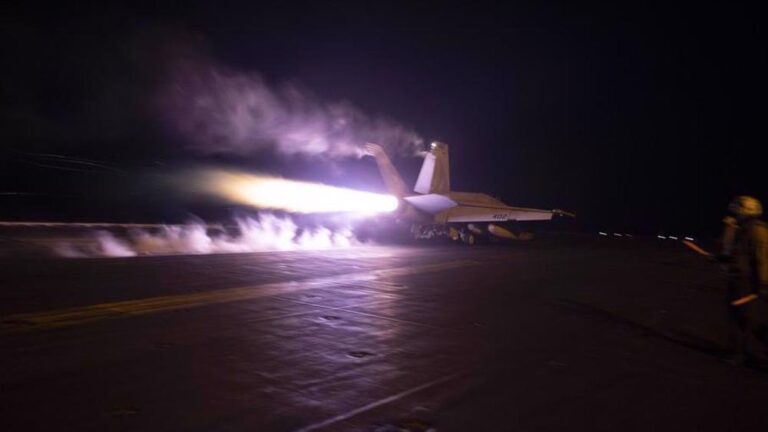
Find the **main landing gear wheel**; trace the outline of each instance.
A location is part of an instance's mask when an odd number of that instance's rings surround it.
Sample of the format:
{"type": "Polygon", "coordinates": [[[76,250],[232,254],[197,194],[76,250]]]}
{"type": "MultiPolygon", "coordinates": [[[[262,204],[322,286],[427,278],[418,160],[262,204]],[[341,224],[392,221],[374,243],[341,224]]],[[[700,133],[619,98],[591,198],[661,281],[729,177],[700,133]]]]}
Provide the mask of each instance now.
{"type": "Polygon", "coordinates": [[[475,244],[476,240],[476,238],[474,234],[470,232],[465,231],[463,232],[462,233],[461,238],[464,243],[465,244],[471,246],[475,244]]]}

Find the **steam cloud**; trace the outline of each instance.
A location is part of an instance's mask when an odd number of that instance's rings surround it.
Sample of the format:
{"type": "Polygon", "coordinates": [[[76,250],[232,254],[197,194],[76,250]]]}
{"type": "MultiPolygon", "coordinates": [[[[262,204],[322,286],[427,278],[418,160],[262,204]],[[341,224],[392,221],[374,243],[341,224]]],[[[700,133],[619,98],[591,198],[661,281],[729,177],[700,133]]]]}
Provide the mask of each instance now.
{"type": "Polygon", "coordinates": [[[235,220],[240,235],[233,235],[222,232],[210,235],[207,225],[199,222],[192,222],[182,226],[164,226],[157,232],[141,229],[130,230],[126,238],[120,238],[107,231],[94,232],[90,241],[83,243],[64,243],[57,246],[54,251],[58,256],[74,258],[79,257],[126,257],[148,255],[206,254],[221,253],[239,253],[264,251],[314,250],[351,247],[360,244],[349,227],[332,229],[325,227],[310,229],[302,229],[290,219],[276,216],[272,214],[263,214],[256,218],[239,218],[235,220]]]}
{"type": "Polygon", "coordinates": [[[386,119],[370,117],[347,102],[324,103],[308,92],[291,85],[271,86],[258,74],[240,72],[217,65],[210,59],[196,55],[189,55],[175,63],[170,72],[170,84],[161,101],[162,110],[175,130],[183,136],[192,149],[207,154],[228,154],[245,155],[260,150],[271,150],[288,155],[299,154],[334,158],[364,155],[362,147],[366,142],[374,142],[383,146],[392,154],[414,155],[420,150],[422,140],[413,130],[386,119]]]}

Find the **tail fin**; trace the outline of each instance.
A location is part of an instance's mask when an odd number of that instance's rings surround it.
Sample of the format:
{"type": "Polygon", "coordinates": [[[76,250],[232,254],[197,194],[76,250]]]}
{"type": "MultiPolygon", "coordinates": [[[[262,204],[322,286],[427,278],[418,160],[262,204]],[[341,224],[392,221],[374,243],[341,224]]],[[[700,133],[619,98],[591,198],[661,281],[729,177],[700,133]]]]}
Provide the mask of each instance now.
{"type": "Polygon", "coordinates": [[[415,186],[414,191],[421,194],[442,193],[448,193],[450,189],[449,162],[449,154],[447,145],[439,142],[432,142],[430,151],[426,156],[415,186]]]}
{"type": "Polygon", "coordinates": [[[393,165],[391,161],[382,147],[376,144],[369,143],[365,146],[367,152],[374,157],[376,161],[385,184],[389,192],[394,195],[401,198],[409,195],[408,190],[403,180],[393,165]]]}

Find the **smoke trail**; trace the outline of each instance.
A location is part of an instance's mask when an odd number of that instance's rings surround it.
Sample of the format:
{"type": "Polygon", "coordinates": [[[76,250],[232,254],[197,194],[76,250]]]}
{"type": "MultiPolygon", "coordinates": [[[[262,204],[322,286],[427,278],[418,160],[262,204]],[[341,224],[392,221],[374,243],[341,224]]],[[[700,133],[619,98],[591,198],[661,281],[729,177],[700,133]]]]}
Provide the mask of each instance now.
{"type": "Polygon", "coordinates": [[[164,226],[155,232],[145,229],[131,229],[125,238],[120,238],[107,231],[97,231],[91,236],[90,241],[76,243],[68,242],[57,245],[54,250],[57,256],[73,258],[90,257],[122,257],[160,255],[233,253],[267,251],[314,250],[351,247],[360,244],[352,232],[351,225],[338,228],[318,227],[311,229],[300,228],[291,218],[278,217],[272,214],[263,214],[256,218],[235,218],[237,234],[229,234],[223,230],[212,232],[206,224],[199,222],[190,222],[183,226],[173,225],[164,226]]]}
{"type": "Polygon", "coordinates": [[[207,154],[228,154],[245,155],[260,150],[272,150],[285,155],[300,154],[333,158],[364,155],[362,147],[366,142],[377,142],[393,154],[413,155],[420,149],[422,140],[413,130],[389,120],[369,116],[347,102],[324,103],[310,93],[292,85],[272,86],[256,73],[243,73],[216,64],[210,59],[187,51],[187,55],[175,62],[170,69],[169,85],[161,97],[162,111],[172,126],[189,144],[192,149],[207,154]]]}

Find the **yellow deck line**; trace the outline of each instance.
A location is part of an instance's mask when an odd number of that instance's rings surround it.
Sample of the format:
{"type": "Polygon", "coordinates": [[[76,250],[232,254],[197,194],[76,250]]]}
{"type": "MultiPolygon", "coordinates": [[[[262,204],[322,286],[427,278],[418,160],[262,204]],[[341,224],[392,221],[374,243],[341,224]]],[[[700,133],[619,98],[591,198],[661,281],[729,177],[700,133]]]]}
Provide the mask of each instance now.
{"type": "Polygon", "coordinates": [[[313,289],[343,283],[356,282],[438,271],[477,264],[476,261],[462,260],[436,264],[373,270],[294,281],[271,283],[187,294],[183,294],[99,304],[41,312],[10,315],[2,318],[0,325],[0,334],[62,327],[101,320],[163,312],[172,310],[193,308],[208,305],[248,300],[313,289]]]}

